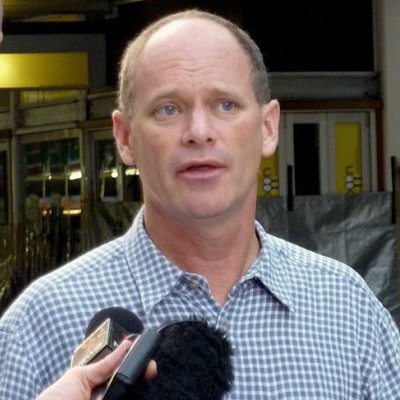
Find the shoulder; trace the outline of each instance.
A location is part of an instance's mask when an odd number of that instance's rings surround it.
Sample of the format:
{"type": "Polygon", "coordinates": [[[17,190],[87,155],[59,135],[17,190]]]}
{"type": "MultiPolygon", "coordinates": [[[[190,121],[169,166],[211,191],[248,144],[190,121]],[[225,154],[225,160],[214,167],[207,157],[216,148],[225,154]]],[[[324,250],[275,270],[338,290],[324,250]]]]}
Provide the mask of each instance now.
{"type": "Polygon", "coordinates": [[[376,398],[393,398],[398,391],[400,372],[400,337],[399,330],[389,312],[382,304],[361,276],[351,267],[341,262],[306,249],[281,239],[268,235],[269,248],[280,256],[280,267],[284,271],[285,281],[293,303],[293,317],[297,324],[310,323],[315,336],[321,335],[332,338],[332,344],[336,339],[338,348],[344,342],[351,344],[347,351],[346,357],[352,352],[359,364],[360,379],[364,381],[368,391],[375,394],[370,396],[376,398]]]}
{"type": "Polygon", "coordinates": [[[130,272],[122,250],[124,238],[118,238],[87,253],[32,283],[14,302],[6,311],[0,320],[0,364],[6,360],[14,364],[30,363],[42,382],[48,382],[68,367],[73,349],[82,341],[88,322],[98,310],[112,306],[119,306],[128,308],[127,301],[138,301],[130,272]]]}
{"type": "Polygon", "coordinates": [[[283,277],[293,303],[311,306],[313,304],[318,306],[323,305],[329,310],[344,312],[354,316],[358,313],[359,321],[369,319],[369,323],[386,317],[387,312],[365,281],[352,267],[342,262],[307,249],[282,239],[264,233],[264,239],[267,249],[269,262],[264,267],[274,269],[283,277]]]}
{"type": "Polygon", "coordinates": [[[362,277],[352,268],[348,265],[336,259],[312,251],[283,239],[271,235],[264,232],[264,239],[268,245],[269,251],[273,250],[273,252],[284,260],[284,266],[296,275],[304,275],[308,277],[313,276],[320,277],[324,276],[331,279],[331,281],[340,280],[346,281],[352,285],[365,287],[366,285],[362,277]]]}
{"type": "Polygon", "coordinates": [[[399,341],[399,332],[389,312],[382,304],[362,277],[352,267],[332,258],[314,252],[282,239],[264,233],[264,239],[267,244],[269,255],[269,262],[263,267],[278,270],[293,305],[299,312],[309,316],[314,312],[320,313],[321,317],[330,319],[337,324],[346,324],[353,329],[353,333],[366,340],[374,337],[379,342],[383,331],[387,330],[399,341]]]}

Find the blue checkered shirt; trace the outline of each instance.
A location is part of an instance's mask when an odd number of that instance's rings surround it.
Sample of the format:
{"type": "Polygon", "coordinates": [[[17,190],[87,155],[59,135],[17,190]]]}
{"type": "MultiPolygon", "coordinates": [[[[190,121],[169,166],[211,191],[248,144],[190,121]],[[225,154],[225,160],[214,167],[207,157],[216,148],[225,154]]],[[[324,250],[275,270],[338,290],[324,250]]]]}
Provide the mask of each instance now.
{"type": "Polygon", "coordinates": [[[206,280],[198,275],[183,272],[166,259],[152,243],[143,228],[143,209],[136,218],[130,230],[123,236],[92,251],[32,284],[0,320],[0,400],[31,400],[69,367],[73,350],[83,339],[87,323],[98,310],[113,306],[125,307],[135,312],[146,326],[158,327],[171,320],[181,320],[198,316],[221,328],[226,329],[234,347],[234,388],[227,398],[236,400],[285,399],[358,399],[381,400],[400,399],[400,340],[398,330],[388,313],[377,300],[361,278],[350,268],[331,259],[321,256],[269,235],[256,222],[256,229],[263,245],[258,258],[232,290],[228,302],[221,308],[212,297],[206,280]]]}

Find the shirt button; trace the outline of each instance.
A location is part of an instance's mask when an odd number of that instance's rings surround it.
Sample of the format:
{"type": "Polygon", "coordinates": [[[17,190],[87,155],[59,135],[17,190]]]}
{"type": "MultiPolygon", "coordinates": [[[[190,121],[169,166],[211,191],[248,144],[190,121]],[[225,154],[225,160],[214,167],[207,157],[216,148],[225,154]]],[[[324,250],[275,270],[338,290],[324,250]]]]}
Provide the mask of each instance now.
{"type": "Polygon", "coordinates": [[[199,283],[198,281],[194,280],[190,280],[188,285],[191,290],[196,290],[198,289],[200,284],[199,283]]]}

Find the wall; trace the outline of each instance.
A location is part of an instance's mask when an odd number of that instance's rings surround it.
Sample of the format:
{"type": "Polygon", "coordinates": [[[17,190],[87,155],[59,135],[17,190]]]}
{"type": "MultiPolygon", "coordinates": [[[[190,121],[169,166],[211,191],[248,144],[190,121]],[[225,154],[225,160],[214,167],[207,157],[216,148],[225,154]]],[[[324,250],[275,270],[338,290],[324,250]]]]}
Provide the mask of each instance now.
{"type": "Polygon", "coordinates": [[[390,157],[395,156],[400,158],[400,114],[399,110],[400,100],[400,0],[382,0],[377,2],[377,38],[376,47],[378,51],[377,67],[381,72],[382,94],[384,105],[384,133],[385,141],[384,145],[385,153],[385,186],[387,190],[392,190],[391,178],[390,157]]]}
{"type": "Polygon", "coordinates": [[[20,35],[6,34],[1,47],[1,53],[35,53],[46,52],[50,53],[55,52],[87,52],[89,56],[90,87],[102,87],[106,86],[106,69],[105,62],[106,58],[105,41],[105,34],[42,34],[30,35],[26,34],[20,35]]]}

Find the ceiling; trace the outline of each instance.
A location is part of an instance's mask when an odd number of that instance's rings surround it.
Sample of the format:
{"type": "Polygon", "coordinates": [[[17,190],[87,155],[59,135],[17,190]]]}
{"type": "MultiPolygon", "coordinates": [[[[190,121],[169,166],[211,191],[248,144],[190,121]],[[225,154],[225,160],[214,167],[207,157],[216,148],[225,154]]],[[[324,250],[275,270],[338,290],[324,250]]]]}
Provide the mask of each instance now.
{"type": "Polygon", "coordinates": [[[47,17],[62,14],[79,14],[84,16],[88,14],[107,14],[112,13],[114,6],[119,4],[139,1],[141,0],[3,0],[4,18],[6,22],[22,21],[27,20],[32,21],[39,21],[47,17]]]}

